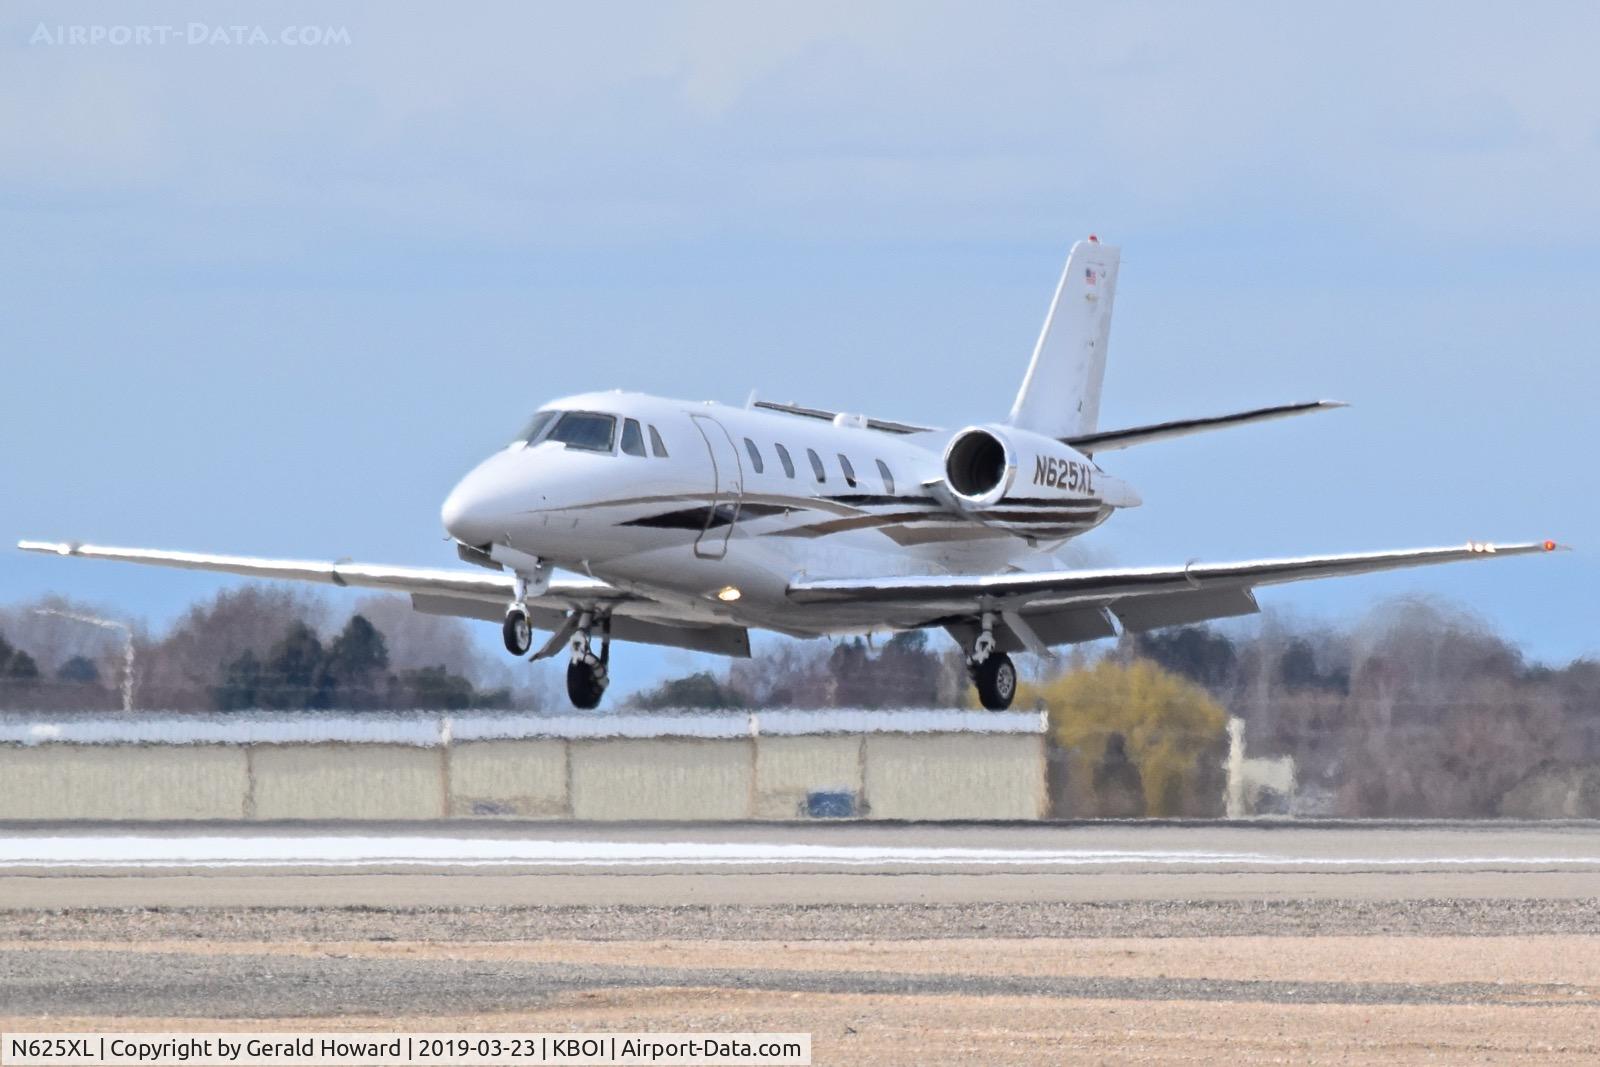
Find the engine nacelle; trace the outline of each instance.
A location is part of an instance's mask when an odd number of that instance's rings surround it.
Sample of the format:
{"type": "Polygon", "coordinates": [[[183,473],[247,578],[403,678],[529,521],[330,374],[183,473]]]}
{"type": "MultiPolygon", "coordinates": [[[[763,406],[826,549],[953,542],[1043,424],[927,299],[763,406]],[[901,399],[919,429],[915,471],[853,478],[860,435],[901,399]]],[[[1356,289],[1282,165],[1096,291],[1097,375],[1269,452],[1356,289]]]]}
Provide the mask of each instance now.
{"type": "Polygon", "coordinates": [[[1139,496],[1125,483],[1101,471],[1089,458],[1057,440],[1013,427],[992,424],[965,428],[950,438],[943,456],[944,479],[952,501],[966,513],[990,512],[997,507],[1044,507],[1080,509],[1101,506],[1109,508],[1138,506],[1139,496]]]}

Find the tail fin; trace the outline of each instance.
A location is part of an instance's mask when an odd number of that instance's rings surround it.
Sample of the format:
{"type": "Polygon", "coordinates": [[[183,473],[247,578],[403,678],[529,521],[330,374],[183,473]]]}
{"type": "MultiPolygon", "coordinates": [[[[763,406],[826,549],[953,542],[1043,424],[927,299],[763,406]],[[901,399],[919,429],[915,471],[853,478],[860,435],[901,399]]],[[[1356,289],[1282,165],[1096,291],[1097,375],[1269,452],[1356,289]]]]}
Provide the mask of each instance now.
{"type": "Polygon", "coordinates": [[[1097,428],[1098,414],[1121,249],[1100,244],[1095,236],[1074,244],[1009,418],[1011,425],[1060,439],[1093,433],[1097,428]]]}

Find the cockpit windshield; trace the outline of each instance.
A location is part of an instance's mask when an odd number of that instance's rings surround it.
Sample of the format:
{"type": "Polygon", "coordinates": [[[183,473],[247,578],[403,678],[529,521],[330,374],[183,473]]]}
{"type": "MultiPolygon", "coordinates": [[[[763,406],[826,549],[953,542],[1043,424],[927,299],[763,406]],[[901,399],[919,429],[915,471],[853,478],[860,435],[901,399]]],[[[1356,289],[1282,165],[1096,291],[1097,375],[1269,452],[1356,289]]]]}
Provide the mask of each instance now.
{"type": "Polygon", "coordinates": [[[617,421],[615,416],[599,413],[555,410],[538,412],[530,422],[523,439],[529,447],[548,441],[563,443],[570,449],[610,453],[614,451],[617,421]]]}
{"type": "Polygon", "coordinates": [[[564,442],[568,448],[608,453],[613,451],[617,419],[611,415],[587,412],[567,412],[562,414],[545,440],[564,442]]]}

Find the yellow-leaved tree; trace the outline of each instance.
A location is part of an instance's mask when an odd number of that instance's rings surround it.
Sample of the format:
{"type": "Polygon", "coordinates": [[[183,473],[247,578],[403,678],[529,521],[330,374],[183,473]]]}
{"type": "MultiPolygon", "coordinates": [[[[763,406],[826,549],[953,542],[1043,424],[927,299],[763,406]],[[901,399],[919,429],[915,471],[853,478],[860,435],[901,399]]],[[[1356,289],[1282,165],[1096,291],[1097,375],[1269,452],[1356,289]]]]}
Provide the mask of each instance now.
{"type": "Polygon", "coordinates": [[[1047,707],[1052,739],[1066,758],[1067,784],[1057,803],[1069,814],[1170,816],[1207,813],[1220,799],[1219,765],[1228,715],[1203,688],[1146,660],[1119,663],[1105,658],[1093,666],[1020,689],[1017,703],[1024,707],[1040,701],[1047,707]]]}

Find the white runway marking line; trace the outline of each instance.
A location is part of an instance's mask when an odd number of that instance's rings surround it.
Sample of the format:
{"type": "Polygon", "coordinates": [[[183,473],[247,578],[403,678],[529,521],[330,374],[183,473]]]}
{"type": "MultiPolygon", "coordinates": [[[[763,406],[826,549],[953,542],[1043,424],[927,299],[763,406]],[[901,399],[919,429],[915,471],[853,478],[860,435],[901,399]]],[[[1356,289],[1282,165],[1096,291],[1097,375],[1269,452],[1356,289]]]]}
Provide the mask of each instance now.
{"type": "Polygon", "coordinates": [[[1089,868],[1117,865],[1318,868],[1479,867],[1502,868],[1573,866],[1600,868],[1600,856],[1302,856],[1258,852],[1134,849],[1012,849],[949,847],[839,846],[773,843],[647,842],[475,839],[422,836],[119,836],[0,837],[0,869],[118,867],[160,868],[371,867],[725,867],[754,866],[877,867],[1024,867],[1089,868]]]}

